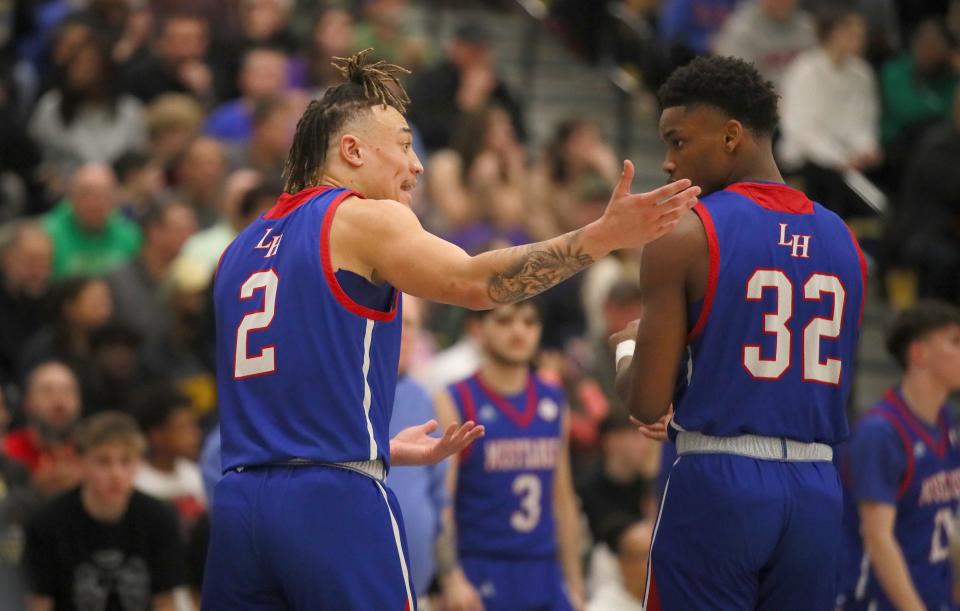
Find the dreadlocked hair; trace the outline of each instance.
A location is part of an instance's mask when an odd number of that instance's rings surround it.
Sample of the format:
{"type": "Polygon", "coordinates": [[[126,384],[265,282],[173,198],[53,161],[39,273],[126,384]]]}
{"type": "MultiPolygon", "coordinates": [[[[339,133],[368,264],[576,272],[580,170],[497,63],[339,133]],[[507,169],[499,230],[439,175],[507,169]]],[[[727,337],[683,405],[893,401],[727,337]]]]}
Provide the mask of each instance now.
{"type": "Polygon", "coordinates": [[[411,73],[404,68],[384,61],[368,62],[368,58],[374,49],[367,48],[347,58],[334,57],[332,64],[345,78],[345,82],[326,90],[322,98],[311,102],[298,122],[293,142],[284,166],[284,191],[292,194],[314,185],[326,162],[327,152],[331,139],[351,120],[375,106],[392,107],[401,113],[405,112],[410,100],[399,79],[399,75],[411,73]]]}

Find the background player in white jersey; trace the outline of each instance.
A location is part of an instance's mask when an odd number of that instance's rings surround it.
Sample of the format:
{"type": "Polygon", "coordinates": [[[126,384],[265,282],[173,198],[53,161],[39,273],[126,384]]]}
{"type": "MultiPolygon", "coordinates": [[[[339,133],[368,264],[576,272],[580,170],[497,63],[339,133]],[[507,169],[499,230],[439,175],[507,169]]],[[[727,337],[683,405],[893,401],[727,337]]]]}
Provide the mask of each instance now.
{"type": "Polygon", "coordinates": [[[453,502],[453,521],[448,520],[444,544],[457,554],[462,569],[448,573],[448,580],[460,580],[460,595],[452,601],[454,609],[478,609],[474,592],[478,592],[486,610],[523,611],[582,608],[584,595],[580,557],[580,527],[569,462],[567,407],[563,391],[547,383],[531,370],[543,327],[537,302],[528,301],[480,313],[479,333],[484,358],[478,373],[451,386],[437,397],[438,416],[446,424],[471,420],[484,424],[486,436],[452,459],[449,480],[453,502]],[[470,585],[461,581],[464,573],[470,585]]]}

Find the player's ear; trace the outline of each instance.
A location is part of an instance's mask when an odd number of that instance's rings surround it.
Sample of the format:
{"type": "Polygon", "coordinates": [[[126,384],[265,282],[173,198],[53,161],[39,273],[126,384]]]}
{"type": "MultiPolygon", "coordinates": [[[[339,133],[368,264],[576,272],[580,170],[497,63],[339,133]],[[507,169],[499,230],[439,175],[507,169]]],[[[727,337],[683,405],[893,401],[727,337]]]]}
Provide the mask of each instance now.
{"type": "Polygon", "coordinates": [[[359,139],[352,135],[348,134],[343,134],[340,139],[339,147],[341,158],[349,165],[355,167],[359,167],[363,165],[362,153],[359,139]]]}
{"type": "Polygon", "coordinates": [[[733,153],[743,139],[744,135],[744,128],[742,123],[734,119],[731,119],[726,122],[724,134],[724,147],[727,153],[733,153]]]}

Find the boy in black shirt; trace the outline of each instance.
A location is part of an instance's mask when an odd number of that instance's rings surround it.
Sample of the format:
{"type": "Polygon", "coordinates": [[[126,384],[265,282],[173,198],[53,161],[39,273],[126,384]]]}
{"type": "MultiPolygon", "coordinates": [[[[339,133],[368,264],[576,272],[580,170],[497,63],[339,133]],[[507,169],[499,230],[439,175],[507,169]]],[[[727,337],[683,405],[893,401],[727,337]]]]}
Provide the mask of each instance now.
{"type": "Polygon", "coordinates": [[[124,611],[173,610],[173,589],[183,583],[182,570],[184,560],[174,512],[162,502],[133,490],[133,482],[144,447],[144,439],[131,416],[115,412],[102,412],[84,421],[76,437],[77,449],[81,455],[82,475],[80,487],[53,500],[28,524],[24,562],[32,593],[28,607],[30,611],[124,611]]]}

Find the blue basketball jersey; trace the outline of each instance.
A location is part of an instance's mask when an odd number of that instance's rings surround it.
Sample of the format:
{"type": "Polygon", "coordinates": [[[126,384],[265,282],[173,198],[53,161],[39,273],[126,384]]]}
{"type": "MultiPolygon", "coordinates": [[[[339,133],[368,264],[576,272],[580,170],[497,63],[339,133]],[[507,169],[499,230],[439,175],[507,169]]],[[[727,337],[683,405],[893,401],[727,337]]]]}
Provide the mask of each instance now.
{"type": "Polygon", "coordinates": [[[708,281],[702,306],[692,311],[685,376],[675,400],[674,430],[680,428],[715,436],[753,434],[811,442],[837,443],[848,435],[844,408],[850,391],[865,287],[865,263],[854,238],[840,217],[785,185],[769,183],[737,183],[703,198],[694,209],[706,231],[710,261],[708,281]]]}
{"type": "Polygon", "coordinates": [[[319,462],[340,462],[379,459],[389,462],[388,426],[395,393],[400,341],[399,292],[392,289],[392,308],[382,311],[357,303],[345,292],[330,262],[329,235],[335,210],[348,196],[360,194],[343,189],[320,187],[281,197],[278,204],[242,231],[224,252],[215,278],[214,295],[216,317],[218,398],[221,420],[223,470],[303,459],[319,462]]]}
{"type": "Polygon", "coordinates": [[[841,467],[846,493],[844,520],[846,542],[840,588],[848,600],[847,608],[894,608],[884,594],[864,553],[857,504],[862,501],[872,501],[894,505],[897,513],[893,532],[908,565],[912,580],[929,610],[951,609],[952,581],[949,563],[949,544],[960,495],[960,447],[956,446],[955,430],[951,425],[947,406],[943,406],[935,428],[923,423],[909,410],[899,390],[894,388],[862,418],[842,456],[841,467]]]}
{"type": "Polygon", "coordinates": [[[454,506],[460,555],[477,555],[519,557],[556,557],[557,542],[553,500],[556,465],[561,456],[564,393],[531,374],[524,392],[516,396],[505,397],[492,390],[477,374],[448,388],[463,421],[472,420],[485,426],[486,434],[461,453],[454,506]]]}

